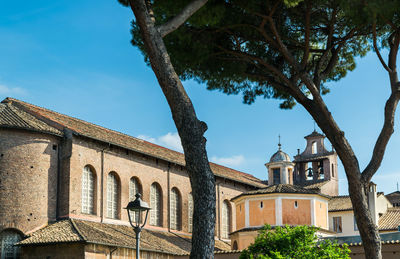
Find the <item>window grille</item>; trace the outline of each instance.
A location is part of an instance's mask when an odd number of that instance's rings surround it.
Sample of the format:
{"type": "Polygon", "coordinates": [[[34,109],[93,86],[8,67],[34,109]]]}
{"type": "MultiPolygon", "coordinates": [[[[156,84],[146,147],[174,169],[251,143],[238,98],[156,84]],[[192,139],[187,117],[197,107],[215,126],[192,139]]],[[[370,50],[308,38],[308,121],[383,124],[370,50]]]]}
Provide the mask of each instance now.
{"type": "Polygon", "coordinates": [[[229,238],[229,233],[231,229],[230,223],[231,221],[231,217],[230,206],[228,202],[228,201],[225,200],[222,205],[222,226],[221,237],[227,239],[229,238]]]}
{"type": "Polygon", "coordinates": [[[119,198],[118,192],[119,190],[118,181],[117,177],[115,173],[110,173],[108,174],[107,183],[107,217],[115,219],[118,218],[118,196],[119,198]]]}
{"type": "Polygon", "coordinates": [[[180,205],[180,198],[179,191],[175,188],[174,187],[171,191],[170,196],[170,228],[176,230],[180,230],[180,205]]]}
{"type": "Polygon", "coordinates": [[[94,174],[89,166],[85,166],[83,170],[82,177],[82,213],[90,214],[94,214],[94,174]]]}
{"type": "MultiPolygon", "coordinates": [[[[138,193],[142,194],[140,183],[138,181],[135,177],[133,177],[130,179],[129,186],[129,197],[130,201],[132,201],[136,199],[135,195],[138,193]]],[[[131,212],[131,221],[134,222],[138,222],[139,220],[139,213],[137,212],[131,212]]]]}
{"type": "Polygon", "coordinates": [[[188,197],[188,231],[190,234],[193,230],[193,198],[192,194],[189,194],[188,197]]]}
{"type": "Polygon", "coordinates": [[[274,185],[279,184],[281,183],[280,174],[280,169],[278,168],[274,168],[273,171],[273,183],[274,185]]]}
{"type": "Polygon", "coordinates": [[[162,210],[161,209],[161,192],[160,188],[157,183],[153,183],[151,186],[150,193],[150,208],[151,206],[150,215],[150,225],[158,226],[162,226],[161,217],[162,210]]]}
{"type": "Polygon", "coordinates": [[[15,244],[21,240],[21,238],[19,234],[14,231],[10,230],[4,230],[0,235],[0,251],[1,259],[14,259],[19,258],[20,254],[20,249],[18,246],[14,246],[14,243],[15,244]]]}

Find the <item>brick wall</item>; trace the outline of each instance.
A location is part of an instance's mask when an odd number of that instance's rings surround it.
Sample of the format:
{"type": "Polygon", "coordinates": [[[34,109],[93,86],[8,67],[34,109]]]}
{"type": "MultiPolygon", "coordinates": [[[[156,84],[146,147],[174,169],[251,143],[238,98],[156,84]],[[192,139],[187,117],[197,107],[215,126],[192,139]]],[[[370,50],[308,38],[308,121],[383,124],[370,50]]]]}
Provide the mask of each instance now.
{"type": "Polygon", "coordinates": [[[56,215],[57,173],[57,163],[59,138],[49,135],[19,130],[0,129],[0,230],[8,228],[14,228],[26,233],[44,225],[51,221],[55,220],[56,215]]]}
{"type": "MultiPolygon", "coordinates": [[[[119,224],[128,224],[128,219],[126,210],[122,209],[129,203],[129,182],[132,177],[139,178],[143,193],[142,199],[149,203],[150,197],[150,186],[155,182],[160,185],[162,192],[162,229],[169,229],[169,199],[171,188],[178,188],[181,199],[181,232],[188,233],[188,197],[191,192],[190,181],[184,167],[167,162],[120,148],[84,138],[73,137],[72,152],[70,160],[70,168],[69,207],[68,216],[119,224]],[[86,165],[90,165],[94,170],[96,175],[95,208],[95,215],[89,215],[81,213],[81,184],[82,170],[86,165]],[[120,180],[119,216],[117,220],[107,218],[106,215],[106,187],[107,175],[111,172],[115,172],[120,180]]],[[[223,200],[228,200],[231,205],[231,220],[232,230],[235,230],[235,209],[230,199],[239,194],[248,190],[249,187],[229,180],[217,178],[217,217],[216,236],[220,238],[220,226],[221,208],[223,200]]],[[[148,224],[147,228],[157,228],[148,224]]]]}

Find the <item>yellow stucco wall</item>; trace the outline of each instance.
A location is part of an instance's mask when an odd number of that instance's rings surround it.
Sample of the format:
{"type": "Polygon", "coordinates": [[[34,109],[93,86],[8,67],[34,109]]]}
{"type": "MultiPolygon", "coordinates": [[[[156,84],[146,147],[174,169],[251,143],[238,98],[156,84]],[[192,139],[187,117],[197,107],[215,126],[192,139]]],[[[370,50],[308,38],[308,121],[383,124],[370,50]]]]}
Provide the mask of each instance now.
{"type": "Polygon", "coordinates": [[[282,199],[282,222],[283,224],[294,225],[311,225],[311,202],[310,200],[294,199],[282,199]],[[294,205],[297,200],[298,207],[296,209],[294,205]]]}
{"type": "Polygon", "coordinates": [[[245,207],[243,201],[242,203],[236,204],[236,229],[241,229],[245,227],[245,207]]]}
{"type": "Polygon", "coordinates": [[[322,227],[320,228],[328,229],[327,212],[327,204],[326,202],[322,202],[317,200],[315,203],[316,220],[315,222],[317,227],[322,227]]]}
{"type": "Polygon", "coordinates": [[[274,225],[276,224],[275,207],[275,199],[270,199],[268,200],[255,200],[249,201],[249,222],[250,226],[258,226],[266,224],[274,225]],[[262,209],[261,206],[261,201],[263,204],[262,209]]]}

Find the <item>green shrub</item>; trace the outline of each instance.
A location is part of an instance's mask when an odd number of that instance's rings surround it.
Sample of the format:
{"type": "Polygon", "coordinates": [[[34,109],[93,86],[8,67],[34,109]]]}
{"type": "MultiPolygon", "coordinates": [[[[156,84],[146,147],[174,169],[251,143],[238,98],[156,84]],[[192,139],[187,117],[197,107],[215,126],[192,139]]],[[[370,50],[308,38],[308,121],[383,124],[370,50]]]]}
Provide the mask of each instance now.
{"type": "Polygon", "coordinates": [[[240,259],[287,259],[291,258],[296,259],[315,259],[319,258],[334,259],[345,259],[349,258],[350,248],[349,250],[346,244],[340,246],[336,243],[333,243],[329,240],[318,241],[316,233],[319,228],[306,226],[300,226],[290,227],[292,226],[277,227],[271,230],[271,226],[266,225],[260,232],[255,241],[255,242],[242,252],[240,259]]]}

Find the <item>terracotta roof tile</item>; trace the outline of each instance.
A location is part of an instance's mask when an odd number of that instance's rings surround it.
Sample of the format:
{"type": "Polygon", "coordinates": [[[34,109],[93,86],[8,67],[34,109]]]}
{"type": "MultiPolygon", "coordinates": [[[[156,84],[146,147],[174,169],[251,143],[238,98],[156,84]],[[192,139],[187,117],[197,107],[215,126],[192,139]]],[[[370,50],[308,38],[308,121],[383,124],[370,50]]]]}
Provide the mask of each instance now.
{"type": "Polygon", "coordinates": [[[323,186],[329,182],[331,181],[328,180],[325,180],[317,182],[304,183],[301,185],[299,185],[306,189],[313,189],[317,190],[321,188],[323,186]]]}
{"type": "Polygon", "coordinates": [[[265,188],[261,188],[256,190],[243,193],[233,198],[232,199],[232,200],[236,200],[238,198],[242,196],[253,195],[261,194],[278,193],[287,193],[292,194],[290,193],[301,194],[317,194],[322,196],[327,197],[326,195],[322,194],[317,190],[311,189],[307,189],[297,185],[285,184],[277,184],[279,185],[275,185],[269,186],[265,188]]]}
{"type": "MultiPolygon", "coordinates": [[[[135,234],[133,230],[130,226],[109,224],[73,219],[69,219],[54,223],[39,230],[33,233],[25,239],[19,242],[18,245],[24,246],[46,244],[80,242],[113,246],[130,248],[135,249],[135,234]]],[[[141,233],[141,248],[145,251],[151,251],[169,254],[182,255],[190,253],[191,245],[191,237],[184,235],[163,231],[144,229],[141,233]]],[[[220,240],[216,240],[215,245],[215,251],[223,251],[230,250],[229,244],[220,240]]]]}
{"type": "MultiPolygon", "coordinates": [[[[395,192],[385,195],[385,197],[391,202],[389,203],[396,204],[400,204],[400,191],[395,191],[395,192]]],[[[398,206],[400,205],[395,205],[398,206]]]]}
{"type": "Polygon", "coordinates": [[[24,129],[43,132],[49,133],[51,134],[62,135],[62,132],[48,125],[40,120],[18,108],[14,106],[9,103],[0,103],[0,127],[7,128],[15,128],[24,129]]]}
{"type": "Polygon", "coordinates": [[[330,199],[328,204],[329,212],[340,211],[344,211],[353,210],[351,201],[349,196],[335,196],[330,199]]]}
{"type": "Polygon", "coordinates": [[[383,216],[379,218],[379,222],[378,227],[379,225],[379,230],[397,230],[400,225],[400,208],[394,207],[396,208],[389,208],[386,213],[382,215],[383,216]]]}
{"type": "MultiPolygon", "coordinates": [[[[11,106],[16,107],[15,109],[23,110],[25,113],[29,113],[35,120],[40,122],[50,128],[59,132],[66,128],[72,130],[75,134],[112,144],[167,161],[175,163],[179,165],[185,166],[184,154],[165,148],[143,140],[115,131],[75,118],[62,114],[40,107],[11,98],[7,98],[1,102],[11,106]]],[[[240,182],[257,187],[265,187],[261,180],[251,175],[226,167],[212,163],[210,163],[210,166],[215,175],[240,182]]]]}
{"type": "Polygon", "coordinates": [[[22,245],[33,244],[45,244],[54,243],[75,242],[79,242],[84,241],[84,238],[78,233],[73,225],[70,220],[64,220],[56,223],[57,224],[52,224],[47,226],[28,235],[28,237],[20,242],[18,243],[22,245]]]}

